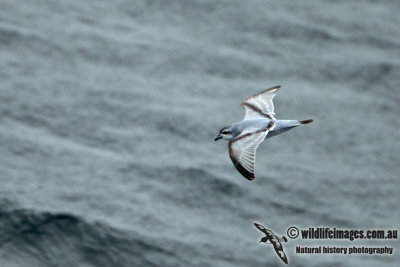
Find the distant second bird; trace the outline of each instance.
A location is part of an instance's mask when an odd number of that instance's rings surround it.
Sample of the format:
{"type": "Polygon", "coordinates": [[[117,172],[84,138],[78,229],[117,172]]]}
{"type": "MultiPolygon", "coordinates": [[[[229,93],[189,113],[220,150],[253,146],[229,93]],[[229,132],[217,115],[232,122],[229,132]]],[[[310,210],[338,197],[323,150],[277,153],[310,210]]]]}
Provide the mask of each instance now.
{"type": "Polygon", "coordinates": [[[262,224],[254,223],[254,226],[266,235],[262,238],[261,237],[260,243],[271,244],[274,248],[275,251],[279,257],[284,263],[288,264],[288,259],[285,253],[284,252],[283,247],[281,242],[287,242],[287,238],[285,236],[279,237],[273,233],[270,229],[265,228],[262,224]]]}

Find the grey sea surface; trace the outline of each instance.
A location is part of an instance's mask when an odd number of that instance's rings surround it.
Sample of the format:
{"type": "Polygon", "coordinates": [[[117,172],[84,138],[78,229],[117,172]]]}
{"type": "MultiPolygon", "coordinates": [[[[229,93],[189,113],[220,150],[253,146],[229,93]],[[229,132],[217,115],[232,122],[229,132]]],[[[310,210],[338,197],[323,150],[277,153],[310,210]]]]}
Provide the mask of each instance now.
{"type": "MultiPolygon", "coordinates": [[[[259,222],[280,236],[291,226],[302,228],[323,226],[347,229],[400,229],[400,134],[400,1],[330,1],[206,1],[119,0],[111,1],[28,1],[0,0],[0,267],[78,266],[284,266],[271,246],[258,243],[263,234],[253,227],[253,222],[259,222]],[[258,149],[256,163],[256,179],[250,182],[237,173],[230,160],[226,142],[213,140],[220,128],[243,118],[240,102],[249,96],[274,85],[283,85],[275,99],[275,110],[279,119],[315,119],[314,123],[302,126],[266,141],[258,149]]],[[[283,246],[291,266],[398,266],[400,251],[399,240],[313,241],[291,239],[283,246]],[[394,247],[394,255],[300,255],[295,253],[295,247],[308,245],[394,247]]]]}

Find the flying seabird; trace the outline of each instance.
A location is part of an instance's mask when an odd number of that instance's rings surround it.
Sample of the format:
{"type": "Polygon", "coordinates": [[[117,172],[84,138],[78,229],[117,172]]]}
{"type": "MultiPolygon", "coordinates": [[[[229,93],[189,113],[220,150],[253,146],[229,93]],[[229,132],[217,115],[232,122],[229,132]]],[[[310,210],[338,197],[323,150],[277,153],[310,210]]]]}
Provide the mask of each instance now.
{"type": "Polygon", "coordinates": [[[254,223],[255,227],[265,234],[265,236],[261,238],[260,242],[273,245],[274,248],[279,257],[284,263],[288,264],[288,260],[286,255],[283,250],[283,246],[282,246],[281,242],[287,242],[287,238],[284,236],[280,238],[273,233],[270,229],[266,229],[265,227],[260,224],[256,223],[254,223]]]}
{"type": "Polygon", "coordinates": [[[228,147],[229,151],[229,155],[235,167],[243,176],[249,180],[255,179],[255,157],[257,148],[261,142],[268,138],[285,132],[301,124],[307,124],[313,122],[313,119],[303,120],[277,120],[275,117],[273,99],[281,86],[274,86],[248,98],[240,104],[244,108],[245,116],[243,120],[222,128],[219,132],[219,134],[214,141],[221,139],[229,140],[228,147]]]}

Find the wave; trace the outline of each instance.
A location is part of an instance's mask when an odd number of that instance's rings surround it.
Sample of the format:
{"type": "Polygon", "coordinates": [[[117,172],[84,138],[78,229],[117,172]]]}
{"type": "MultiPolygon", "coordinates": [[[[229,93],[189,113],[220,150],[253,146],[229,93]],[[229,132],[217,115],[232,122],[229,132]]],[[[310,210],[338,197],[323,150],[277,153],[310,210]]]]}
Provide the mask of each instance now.
{"type": "Polygon", "coordinates": [[[15,266],[145,266],[176,265],[183,260],[178,257],[172,249],[166,249],[160,241],[147,237],[141,236],[134,232],[115,229],[99,222],[91,223],[78,216],[64,213],[39,212],[25,209],[7,209],[4,204],[0,206],[0,253],[7,256],[4,262],[15,266]]]}
{"type": "MultiPolygon", "coordinates": [[[[161,182],[165,185],[160,193],[163,197],[162,198],[173,202],[177,205],[183,205],[188,207],[205,208],[207,209],[211,206],[218,208],[233,208],[237,205],[236,201],[246,196],[243,190],[238,184],[215,175],[203,168],[181,168],[175,167],[173,168],[166,168],[158,172],[158,176],[161,182]]],[[[152,177],[157,177],[156,175],[152,175],[152,177]]]]}
{"type": "Polygon", "coordinates": [[[23,55],[26,53],[34,52],[39,55],[46,57],[58,55],[62,55],[63,59],[68,59],[68,52],[61,46],[55,42],[51,39],[42,34],[38,31],[36,32],[24,30],[17,27],[1,25],[0,28],[0,47],[11,47],[20,49],[20,54],[23,55]]]}

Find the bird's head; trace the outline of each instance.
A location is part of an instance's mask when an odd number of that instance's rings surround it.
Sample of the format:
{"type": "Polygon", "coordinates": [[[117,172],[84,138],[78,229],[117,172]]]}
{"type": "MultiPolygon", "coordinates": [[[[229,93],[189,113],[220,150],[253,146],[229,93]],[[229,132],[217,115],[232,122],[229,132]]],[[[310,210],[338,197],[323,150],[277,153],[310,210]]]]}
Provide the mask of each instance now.
{"type": "Polygon", "coordinates": [[[265,243],[269,240],[268,239],[265,235],[265,237],[262,237],[260,241],[260,243],[265,243]]]}
{"type": "Polygon", "coordinates": [[[225,127],[224,127],[220,130],[218,135],[215,139],[215,141],[217,141],[221,139],[230,140],[234,138],[233,131],[233,127],[231,126],[227,126],[225,127]]]}

